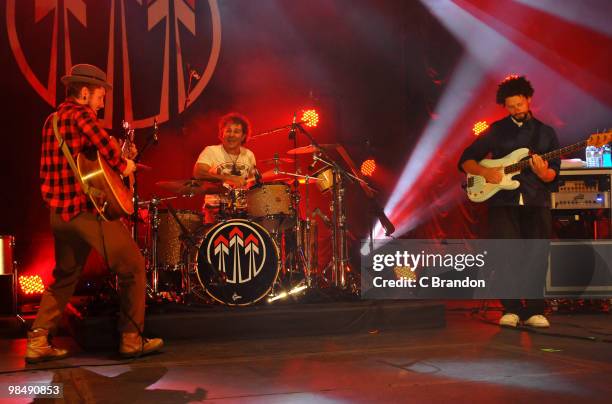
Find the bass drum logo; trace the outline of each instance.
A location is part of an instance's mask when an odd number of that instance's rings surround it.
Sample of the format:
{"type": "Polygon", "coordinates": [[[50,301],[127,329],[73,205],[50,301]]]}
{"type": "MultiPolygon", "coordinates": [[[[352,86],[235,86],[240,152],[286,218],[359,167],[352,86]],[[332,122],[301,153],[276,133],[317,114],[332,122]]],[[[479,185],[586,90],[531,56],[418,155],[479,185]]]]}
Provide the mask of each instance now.
{"type": "Polygon", "coordinates": [[[108,93],[103,117],[104,127],[111,128],[123,118],[135,128],[151,127],[155,121],[162,123],[181,113],[201,95],[211,78],[217,65],[221,44],[221,23],[217,0],[6,0],[6,21],[9,43],[17,64],[27,81],[40,97],[54,108],[63,98],[63,86],[58,85],[59,79],[69,71],[74,64],[87,63],[96,65],[106,72],[108,81],[113,85],[113,90],[108,93]],[[188,93],[189,81],[192,77],[189,66],[197,68],[200,78],[188,93]]]}
{"type": "Polygon", "coordinates": [[[254,303],[264,297],[271,290],[279,271],[279,259],[277,246],[267,231],[260,225],[247,220],[236,219],[220,223],[211,228],[202,242],[198,256],[198,277],[200,282],[210,296],[224,304],[233,305],[245,305],[254,303]]]}

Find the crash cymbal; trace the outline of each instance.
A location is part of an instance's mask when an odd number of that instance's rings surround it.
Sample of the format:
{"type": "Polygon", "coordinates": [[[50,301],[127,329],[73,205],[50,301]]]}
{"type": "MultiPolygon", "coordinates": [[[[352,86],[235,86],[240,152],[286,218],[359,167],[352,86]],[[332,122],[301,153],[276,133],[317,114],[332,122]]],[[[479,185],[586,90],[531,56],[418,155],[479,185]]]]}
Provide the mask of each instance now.
{"type": "Polygon", "coordinates": [[[316,146],[311,144],[311,145],[295,148],[288,151],[287,154],[294,155],[307,154],[311,154],[320,151],[321,149],[326,150],[330,150],[336,148],[337,144],[323,144],[319,145],[319,147],[316,146]]]}
{"type": "Polygon", "coordinates": [[[155,184],[155,185],[161,188],[180,195],[193,195],[216,194],[224,191],[224,186],[220,183],[215,183],[202,180],[190,179],[186,180],[160,181],[155,184]]]}
{"type": "Polygon", "coordinates": [[[280,157],[278,158],[273,158],[261,160],[258,161],[258,163],[265,164],[272,163],[270,164],[275,164],[277,160],[280,163],[291,163],[295,162],[295,159],[293,158],[280,157]]]}
{"type": "Polygon", "coordinates": [[[316,146],[312,145],[308,145],[308,146],[299,147],[297,148],[291,149],[286,153],[292,155],[311,154],[319,150],[316,146]]]}

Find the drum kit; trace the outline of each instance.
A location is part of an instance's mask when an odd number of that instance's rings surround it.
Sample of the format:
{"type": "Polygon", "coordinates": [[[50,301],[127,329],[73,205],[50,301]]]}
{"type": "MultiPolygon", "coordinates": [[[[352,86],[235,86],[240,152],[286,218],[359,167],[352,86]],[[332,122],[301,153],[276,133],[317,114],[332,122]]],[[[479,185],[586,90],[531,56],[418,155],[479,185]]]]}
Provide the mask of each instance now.
{"type": "Polygon", "coordinates": [[[313,144],[305,147],[295,147],[286,153],[291,157],[280,157],[276,152],[273,158],[259,161],[258,165],[272,167],[256,176],[255,184],[246,189],[230,187],[226,184],[198,179],[159,181],[155,186],[176,195],[137,202],[138,209],[132,221],[133,235],[137,240],[135,223],[140,222],[145,231],[143,252],[147,263],[147,295],[153,301],[171,301],[183,303],[220,303],[231,306],[251,305],[265,298],[270,301],[310,288],[333,287],[355,294],[359,293],[358,271],[351,271],[348,262],[346,215],[344,206],[345,180],[365,182],[332,160],[327,152],[338,145],[319,145],[307,134],[313,144]],[[174,209],[172,205],[177,198],[218,194],[220,203],[212,221],[206,220],[200,212],[174,209]],[[332,258],[322,270],[318,265],[318,229],[315,214],[319,215],[331,230],[332,258]],[[316,184],[320,191],[331,195],[331,220],[318,209],[310,212],[309,184],[316,184]],[[295,164],[295,171],[286,171],[282,168],[305,156],[312,156],[313,163],[318,162],[324,167],[310,175],[303,175],[295,164]],[[305,185],[303,202],[299,190],[305,185]]]}
{"type": "Polygon", "coordinates": [[[317,278],[317,221],[300,215],[300,186],[319,182],[318,178],[280,170],[280,165],[294,162],[293,158],[276,158],[259,161],[260,165],[274,165],[273,169],[262,173],[260,181],[246,189],[233,188],[221,183],[195,179],[160,181],[154,185],[176,195],[138,202],[141,232],[144,224],[143,250],[147,263],[148,297],[155,301],[166,300],[180,302],[217,302],[232,306],[245,306],[307,285],[311,287],[320,283],[317,278]],[[220,202],[213,221],[207,224],[201,212],[173,208],[173,203],[180,198],[189,198],[208,194],[218,194],[220,202]]]}

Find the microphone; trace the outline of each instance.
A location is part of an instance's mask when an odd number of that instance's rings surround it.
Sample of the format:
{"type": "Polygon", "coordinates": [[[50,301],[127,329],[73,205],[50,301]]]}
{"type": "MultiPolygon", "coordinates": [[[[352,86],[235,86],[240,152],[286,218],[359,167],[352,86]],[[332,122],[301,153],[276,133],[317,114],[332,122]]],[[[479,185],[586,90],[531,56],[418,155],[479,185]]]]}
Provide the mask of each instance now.
{"type": "Polygon", "coordinates": [[[313,155],[313,161],[308,167],[308,168],[311,172],[315,167],[318,161],[319,161],[318,154],[316,153],[314,154],[313,155]]]}
{"type": "Polygon", "coordinates": [[[289,139],[291,140],[295,139],[296,132],[297,114],[298,113],[294,112],[293,118],[291,126],[291,130],[289,132],[289,139]]]}
{"type": "Polygon", "coordinates": [[[158,128],[157,119],[155,116],[154,120],[153,131],[153,140],[156,145],[158,142],[158,128]]]}
{"type": "Polygon", "coordinates": [[[319,216],[323,221],[325,225],[329,228],[333,227],[332,226],[332,223],[329,217],[326,215],[325,215],[318,207],[314,209],[312,213],[312,217],[319,216]]]}

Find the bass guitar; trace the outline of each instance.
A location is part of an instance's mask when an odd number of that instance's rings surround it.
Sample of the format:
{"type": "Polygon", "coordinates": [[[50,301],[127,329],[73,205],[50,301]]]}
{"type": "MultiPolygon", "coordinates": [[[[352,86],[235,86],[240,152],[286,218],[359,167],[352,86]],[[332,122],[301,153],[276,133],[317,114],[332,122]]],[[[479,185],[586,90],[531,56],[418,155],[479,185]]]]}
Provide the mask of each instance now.
{"type": "MultiPolygon", "coordinates": [[[[517,175],[524,169],[530,166],[530,150],[527,148],[520,148],[499,159],[483,159],[478,163],[486,168],[499,167],[503,175],[501,182],[496,184],[487,182],[483,176],[467,174],[466,192],[469,199],[474,202],[482,202],[487,200],[501,190],[512,190],[517,189],[520,185],[519,181],[512,178],[517,175]]],[[[588,139],[563,148],[552,151],[540,156],[546,161],[551,160],[584,148],[590,146],[600,147],[612,141],[612,131],[597,133],[590,135],[588,139]]]]}

